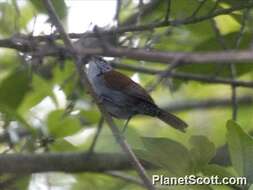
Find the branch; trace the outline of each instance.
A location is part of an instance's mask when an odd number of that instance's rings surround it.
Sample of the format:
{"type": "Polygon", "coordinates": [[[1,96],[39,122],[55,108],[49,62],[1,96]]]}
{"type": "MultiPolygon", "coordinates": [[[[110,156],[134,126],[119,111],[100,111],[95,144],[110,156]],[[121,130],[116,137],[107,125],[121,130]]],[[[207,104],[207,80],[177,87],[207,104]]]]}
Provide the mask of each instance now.
{"type": "MultiPolygon", "coordinates": [[[[252,63],[253,58],[253,54],[251,50],[239,51],[210,52],[200,53],[170,52],[166,52],[150,51],[139,49],[111,48],[104,53],[101,48],[84,48],[78,52],[82,55],[92,54],[95,55],[114,56],[127,57],[139,60],[162,62],[167,64],[171,61],[176,59],[180,59],[183,64],[199,63],[200,64],[222,64],[231,62],[239,64],[240,63],[252,63]]],[[[26,43],[22,45],[20,43],[15,42],[11,39],[0,40],[0,47],[14,48],[22,52],[32,51],[36,48],[39,52],[33,52],[32,55],[41,57],[46,56],[56,56],[63,55],[67,57],[71,55],[68,49],[61,47],[54,47],[46,45],[39,47],[33,47],[32,44],[28,44],[26,43]]],[[[207,83],[226,84],[232,84],[236,86],[247,87],[253,87],[253,83],[249,82],[220,78],[222,77],[217,77],[186,73],[180,73],[176,72],[174,73],[169,73],[169,77],[172,77],[177,79],[198,81],[207,83]]],[[[149,74],[162,74],[163,71],[153,70],[142,67],[137,67],[129,65],[119,64],[114,64],[119,68],[149,74]]]]}
{"type": "Polygon", "coordinates": [[[133,59],[147,61],[164,63],[169,64],[174,60],[180,59],[181,65],[192,64],[221,64],[228,63],[232,61],[235,63],[248,63],[253,60],[253,55],[252,50],[236,51],[210,52],[196,52],[192,53],[184,52],[166,52],[153,50],[149,50],[134,48],[111,47],[105,52],[100,48],[86,48],[78,49],[78,53],[82,55],[93,54],[112,57],[125,57],[133,59]]]}
{"type": "Polygon", "coordinates": [[[0,42],[0,47],[4,48],[8,48],[17,50],[21,52],[24,52],[31,51],[32,48],[31,47],[32,44],[31,43],[28,39],[27,35],[26,37],[20,38],[16,40],[15,41],[15,37],[5,39],[1,39],[0,42]]]}
{"type": "MultiPolygon", "coordinates": [[[[42,154],[6,154],[0,156],[0,173],[28,173],[47,172],[51,171],[74,172],[102,172],[112,170],[125,170],[134,169],[126,156],[122,154],[92,154],[91,159],[87,159],[88,153],[44,153],[42,154]]],[[[141,163],[150,168],[152,166],[143,160],[141,163]]]]}
{"type": "MultiPolygon", "coordinates": [[[[205,83],[220,84],[227,84],[231,85],[232,84],[238,87],[243,87],[252,88],[253,86],[253,82],[242,81],[238,80],[233,80],[220,77],[203,75],[197,74],[188,73],[180,72],[169,72],[168,74],[167,72],[167,77],[169,77],[182,80],[191,81],[197,81],[205,83]]],[[[145,74],[156,75],[160,75],[164,73],[164,71],[163,70],[151,69],[145,67],[129,65],[117,63],[112,63],[113,66],[117,68],[131,71],[138,72],[145,74]]]]}
{"type": "MultiPolygon", "coordinates": [[[[253,59],[253,55],[252,50],[231,51],[207,52],[168,52],[153,50],[149,50],[134,48],[111,47],[105,51],[101,48],[77,48],[78,54],[81,55],[98,55],[110,57],[124,57],[139,60],[169,64],[174,60],[180,59],[182,63],[181,65],[192,64],[223,64],[232,62],[236,64],[252,63],[253,59]]],[[[32,55],[37,56],[58,56],[65,55],[65,57],[70,57],[72,53],[70,49],[59,46],[50,47],[49,45],[38,45],[31,39],[31,40],[20,38],[13,40],[13,38],[8,39],[4,39],[0,40],[0,47],[7,48],[15,49],[21,52],[31,52],[32,55]]]]}
{"type": "MultiPolygon", "coordinates": [[[[231,99],[225,98],[227,99],[217,98],[212,98],[214,99],[210,99],[198,101],[190,100],[177,102],[173,102],[173,103],[166,106],[163,106],[164,109],[169,111],[170,112],[176,112],[189,110],[196,109],[208,109],[222,107],[226,107],[231,105],[231,99]]],[[[237,98],[238,104],[240,104],[246,106],[252,106],[253,102],[253,96],[242,96],[244,97],[239,97],[237,98]]]]}
{"type": "Polygon", "coordinates": [[[137,172],[141,178],[147,189],[151,190],[155,190],[155,189],[150,180],[145,170],[126,141],[122,135],[109,114],[104,107],[100,102],[99,99],[96,94],[93,90],[85,72],[82,71],[84,71],[83,64],[78,53],[72,44],[61,23],[58,17],[50,0],[44,0],[44,2],[45,6],[48,11],[50,18],[52,22],[56,27],[60,33],[64,42],[65,46],[70,50],[74,59],[81,78],[86,86],[88,91],[93,97],[103,117],[108,124],[117,142],[121,147],[122,149],[126,154],[135,168],[137,172]]]}
{"type": "MultiPolygon", "coordinates": [[[[52,153],[30,154],[0,154],[0,173],[13,173],[17,174],[30,173],[51,172],[49,171],[75,173],[79,172],[105,172],[115,170],[131,170],[136,168],[132,164],[126,156],[122,154],[104,153],[94,153],[90,159],[86,159],[89,153],[76,153],[71,152],[67,153],[52,153]]],[[[211,163],[215,164],[228,165],[229,163],[228,152],[226,148],[222,148],[217,150],[217,155],[213,158],[211,163]]],[[[154,165],[151,164],[143,160],[140,160],[143,165],[148,169],[155,169],[154,165]]]]}

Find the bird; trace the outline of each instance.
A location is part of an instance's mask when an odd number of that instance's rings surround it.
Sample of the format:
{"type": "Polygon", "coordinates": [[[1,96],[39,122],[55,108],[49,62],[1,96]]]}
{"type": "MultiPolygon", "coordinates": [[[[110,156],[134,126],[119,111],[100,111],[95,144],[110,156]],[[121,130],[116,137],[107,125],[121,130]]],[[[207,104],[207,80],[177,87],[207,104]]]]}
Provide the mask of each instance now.
{"type": "Polygon", "coordinates": [[[157,106],[153,99],[144,88],[134,81],[129,77],[115,70],[108,61],[107,61],[100,56],[93,56],[85,59],[86,64],[88,65],[87,74],[88,79],[94,91],[105,108],[108,113],[112,116],[119,119],[126,119],[127,121],[124,128],[132,117],[138,115],[146,115],[158,118],[172,127],[181,131],[184,132],[188,124],[176,116],[164,110],[157,106]]]}

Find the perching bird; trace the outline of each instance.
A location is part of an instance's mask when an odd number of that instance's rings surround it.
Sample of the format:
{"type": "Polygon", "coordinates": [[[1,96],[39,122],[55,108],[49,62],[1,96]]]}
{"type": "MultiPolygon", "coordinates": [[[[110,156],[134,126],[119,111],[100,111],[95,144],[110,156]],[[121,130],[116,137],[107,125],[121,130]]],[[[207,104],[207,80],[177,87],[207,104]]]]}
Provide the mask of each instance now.
{"type": "Polygon", "coordinates": [[[186,123],[174,115],[165,111],[157,106],[151,96],[147,93],[145,89],[125,75],[119,72],[114,70],[110,64],[107,61],[100,57],[90,57],[87,62],[89,66],[87,72],[88,78],[95,92],[98,96],[102,102],[108,112],[113,116],[120,119],[127,119],[128,121],[132,117],[139,114],[151,116],[156,117],[173,127],[179,130],[183,131],[187,127],[186,123]]]}

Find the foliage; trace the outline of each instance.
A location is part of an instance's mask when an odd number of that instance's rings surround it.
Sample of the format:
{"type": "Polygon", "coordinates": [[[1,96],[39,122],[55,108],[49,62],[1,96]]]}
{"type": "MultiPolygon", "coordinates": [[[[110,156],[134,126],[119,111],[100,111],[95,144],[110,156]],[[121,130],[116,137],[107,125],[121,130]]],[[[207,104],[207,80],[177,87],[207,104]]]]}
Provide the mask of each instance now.
{"type": "Polygon", "coordinates": [[[227,125],[228,129],[228,141],[231,158],[233,165],[238,173],[239,175],[248,177],[247,178],[249,183],[251,184],[253,180],[253,174],[251,169],[249,168],[252,168],[253,160],[252,158],[253,154],[253,149],[252,147],[253,143],[253,139],[242,130],[239,125],[232,121],[228,121],[227,125]]]}
{"type": "MultiPolygon", "coordinates": [[[[15,135],[20,136],[16,128],[28,131],[32,136],[22,137],[0,144],[1,151],[11,147],[11,152],[25,153],[30,152],[78,152],[88,150],[95,133],[100,118],[100,114],[90,96],[80,82],[73,60],[63,57],[42,57],[27,53],[19,53],[15,50],[2,48],[0,54],[0,137],[10,132],[15,124],[15,135]],[[36,147],[41,139],[54,139],[43,147],[36,147]]],[[[232,107],[215,107],[211,109],[189,109],[181,110],[176,114],[190,125],[184,135],[154,118],[139,116],[132,119],[128,128],[124,135],[138,157],[156,166],[157,170],[149,170],[149,174],[166,174],[166,176],[183,176],[193,174],[203,176],[217,175],[221,177],[232,176],[246,176],[250,187],[253,182],[253,141],[250,135],[253,128],[252,103],[243,106],[239,105],[237,122],[231,120],[232,107]],[[232,162],[228,167],[211,162],[218,149],[227,143],[229,148],[229,156],[232,162]]],[[[215,34],[214,25],[220,30],[220,34],[226,45],[226,49],[233,50],[237,49],[242,50],[249,49],[252,44],[252,10],[246,23],[244,33],[240,33],[244,17],[242,9],[227,15],[217,16],[214,20],[208,19],[196,23],[162,27],[155,30],[123,33],[119,41],[126,38],[129,47],[137,42],[138,48],[152,48],[163,51],[203,52],[224,50],[215,34]],[[241,34],[240,45],[236,47],[237,39],[241,34]]],[[[161,108],[179,102],[202,101],[206,102],[213,97],[231,99],[231,86],[205,84],[175,79],[171,80],[167,78],[161,81],[151,94],[161,108]]],[[[29,24],[36,21],[35,17],[47,14],[42,0],[26,0],[23,4],[16,0],[0,2],[0,32],[1,38],[11,37],[18,33],[29,35],[33,32],[29,24]]],[[[131,190],[144,189],[140,186],[102,173],[85,173],[64,175],[64,180],[61,173],[52,173],[62,184],[66,178],[70,189],[76,190],[83,189],[118,189],[131,190]]],[[[196,0],[171,0],[169,19],[177,21],[207,15],[216,9],[243,5],[247,0],[222,0],[218,3],[214,0],[207,0],[195,15],[194,13],[202,1],[196,0]]],[[[135,1],[126,0],[122,4],[118,22],[124,27],[128,23],[140,25],[160,22],[164,19],[169,1],[157,0],[151,10],[142,13],[141,9],[135,1]]],[[[211,63],[201,65],[192,63],[186,66],[182,66],[175,70],[186,73],[231,78],[231,73],[227,65],[223,67],[211,63]]],[[[122,153],[110,130],[104,125],[95,150],[100,153],[122,153]]],[[[236,65],[236,79],[251,80],[253,75],[252,62],[236,65]]],[[[167,68],[164,64],[143,62],[122,58],[120,62],[133,66],[143,66],[156,70],[163,70],[167,68]]],[[[147,87],[156,82],[156,76],[137,73],[122,71],[130,77],[136,74],[138,81],[142,86],[147,87]]],[[[68,9],[65,1],[53,0],[53,4],[59,17],[66,26],[68,9]]],[[[12,185],[17,189],[24,190],[35,181],[31,176],[20,176],[12,185]]],[[[223,190],[236,188],[232,186],[213,186],[192,186],[192,189],[218,189],[223,190]]],[[[251,89],[237,89],[238,96],[253,95],[251,89]]],[[[64,185],[53,180],[50,176],[52,186],[64,189],[64,185]]],[[[0,182],[8,179],[9,175],[5,174],[0,176],[0,182]]],[[[184,186],[176,186],[168,189],[189,189],[184,186]]],[[[49,38],[50,45],[61,44],[60,40],[52,43],[49,38]]],[[[124,122],[116,120],[117,125],[121,128],[124,122]]],[[[124,174],[136,176],[132,171],[128,171],[124,174]]],[[[43,174],[46,178],[50,174],[43,174]]]]}

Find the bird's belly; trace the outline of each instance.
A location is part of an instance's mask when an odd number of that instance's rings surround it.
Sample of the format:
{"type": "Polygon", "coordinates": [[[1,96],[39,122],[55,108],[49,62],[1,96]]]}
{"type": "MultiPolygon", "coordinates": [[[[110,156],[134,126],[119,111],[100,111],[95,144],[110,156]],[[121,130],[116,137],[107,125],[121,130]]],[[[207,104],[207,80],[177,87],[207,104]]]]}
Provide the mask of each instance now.
{"type": "Polygon", "coordinates": [[[103,102],[106,109],[111,115],[117,118],[123,119],[127,119],[134,114],[133,113],[131,110],[127,109],[126,105],[125,107],[118,106],[110,102],[105,101],[103,102]]]}
{"type": "Polygon", "coordinates": [[[135,111],[134,111],[132,106],[129,105],[131,105],[131,101],[128,96],[127,96],[119,91],[113,90],[107,87],[101,79],[100,77],[96,77],[91,80],[91,84],[92,84],[94,90],[99,97],[102,101],[106,109],[112,116],[123,119],[126,119],[135,114],[135,111]]]}

